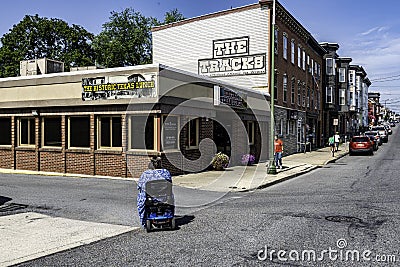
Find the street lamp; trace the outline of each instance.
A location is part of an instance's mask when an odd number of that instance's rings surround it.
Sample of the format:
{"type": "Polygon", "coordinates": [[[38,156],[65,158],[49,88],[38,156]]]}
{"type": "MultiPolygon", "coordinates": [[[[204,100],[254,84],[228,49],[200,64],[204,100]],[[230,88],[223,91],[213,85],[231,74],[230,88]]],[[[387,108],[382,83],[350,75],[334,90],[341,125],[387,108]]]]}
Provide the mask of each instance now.
{"type": "Polygon", "coordinates": [[[270,174],[276,174],[276,168],[274,160],[274,134],[275,136],[274,129],[274,102],[275,94],[274,96],[275,76],[275,65],[274,61],[275,53],[275,10],[276,8],[275,3],[276,5],[275,0],[273,0],[272,28],[271,39],[271,64],[270,69],[271,75],[270,98],[270,131],[269,154],[269,163],[267,173],[270,174]]]}

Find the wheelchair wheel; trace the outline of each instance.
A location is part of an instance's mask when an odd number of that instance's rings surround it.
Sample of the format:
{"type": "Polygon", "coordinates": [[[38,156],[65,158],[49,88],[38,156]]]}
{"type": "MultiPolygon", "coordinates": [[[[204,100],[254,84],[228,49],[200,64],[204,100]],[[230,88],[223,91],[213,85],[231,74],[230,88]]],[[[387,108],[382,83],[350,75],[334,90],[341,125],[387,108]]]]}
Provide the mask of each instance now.
{"type": "Polygon", "coordinates": [[[151,222],[152,221],[148,220],[146,222],[146,231],[149,232],[153,229],[150,228],[152,227],[151,222]]]}
{"type": "Polygon", "coordinates": [[[171,230],[175,230],[176,228],[176,222],[175,218],[172,218],[171,223],[171,230]]]}

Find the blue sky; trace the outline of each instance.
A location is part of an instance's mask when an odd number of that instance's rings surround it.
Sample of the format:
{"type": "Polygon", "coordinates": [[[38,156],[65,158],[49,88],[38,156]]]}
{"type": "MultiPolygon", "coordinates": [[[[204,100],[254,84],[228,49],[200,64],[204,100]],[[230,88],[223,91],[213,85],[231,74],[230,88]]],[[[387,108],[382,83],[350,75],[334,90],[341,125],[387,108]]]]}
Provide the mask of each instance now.
{"type": "MultiPolygon", "coordinates": [[[[284,7],[320,42],[336,42],[341,46],[338,52],[340,56],[353,58],[352,64],[360,64],[365,68],[369,78],[373,83],[369,90],[380,92],[383,100],[388,99],[387,103],[392,109],[400,112],[400,17],[398,13],[400,9],[400,0],[385,0],[381,2],[366,0],[280,0],[284,7]]],[[[66,21],[70,24],[78,24],[94,34],[99,34],[103,23],[108,21],[111,11],[121,11],[128,7],[132,7],[146,16],[152,16],[161,20],[166,11],[176,8],[186,17],[192,17],[250,4],[258,2],[255,0],[204,0],[200,1],[192,0],[92,0],[37,0],[33,1],[25,0],[2,0],[2,15],[0,19],[0,36],[7,32],[27,14],[33,15],[38,14],[43,17],[54,18],[59,18],[66,21]]]]}

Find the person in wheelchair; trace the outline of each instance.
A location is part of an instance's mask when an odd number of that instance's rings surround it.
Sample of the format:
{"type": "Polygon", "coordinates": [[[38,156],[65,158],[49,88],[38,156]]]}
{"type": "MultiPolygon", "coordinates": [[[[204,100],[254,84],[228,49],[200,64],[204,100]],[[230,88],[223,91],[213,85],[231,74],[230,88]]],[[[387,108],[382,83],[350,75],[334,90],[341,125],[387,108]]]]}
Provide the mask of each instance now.
{"type": "Polygon", "coordinates": [[[144,171],[140,177],[137,187],[139,191],[137,198],[137,207],[141,224],[148,232],[154,228],[159,229],[168,228],[175,229],[174,206],[174,196],[172,190],[172,179],[169,171],[161,167],[161,157],[152,157],[148,170],[144,171]]]}

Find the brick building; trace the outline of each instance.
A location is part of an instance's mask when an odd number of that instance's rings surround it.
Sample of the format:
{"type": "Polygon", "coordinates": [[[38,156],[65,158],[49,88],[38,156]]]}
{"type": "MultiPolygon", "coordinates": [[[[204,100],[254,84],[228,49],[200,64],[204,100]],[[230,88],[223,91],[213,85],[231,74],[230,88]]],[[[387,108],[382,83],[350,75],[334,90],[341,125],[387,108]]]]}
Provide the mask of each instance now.
{"type": "Polygon", "coordinates": [[[171,170],[173,174],[203,170],[208,167],[212,156],[218,150],[231,155],[231,165],[236,164],[242,153],[254,153],[258,159],[268,156],[261,149],[266,141],[258,122],[267,121],[265,96],[250,90],[239,88],[223,82],[191,74],[161,65],[148,65],[108,69],[95,69],[5,78],[0,79],[0,162],[0,168],[66,173],[128,177],[138,177],[147,167],[150,157],[156,155],[162,157],[164,166],[171,170]],[[216,140],[213,144],[210,140],[216,140]]]}
{"type": "Polygon", "coordinates": [[[322,75],[321,71],[323,62],[323,56],[326,52],[306,29],[281,5],[277,4],[276,11],[275,42],[275,94],[275,118],[276,132],[282,136],[286,140],[285,145],[285,149],[288,153],[292,153],[300,151],[304,149],[304,145],[307,144],[314,148],[322,145],[321,139],[323,126],[322,121],[322,75]]]}

